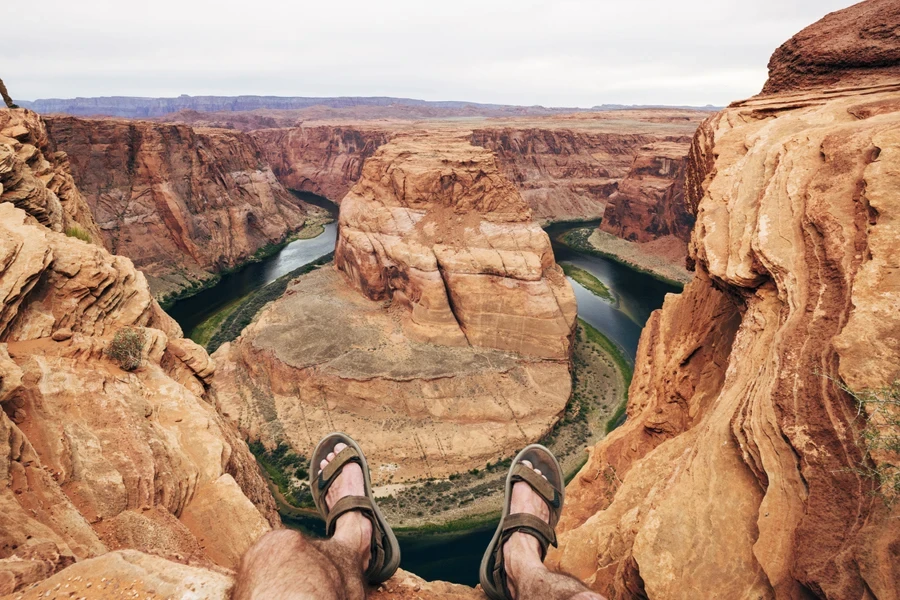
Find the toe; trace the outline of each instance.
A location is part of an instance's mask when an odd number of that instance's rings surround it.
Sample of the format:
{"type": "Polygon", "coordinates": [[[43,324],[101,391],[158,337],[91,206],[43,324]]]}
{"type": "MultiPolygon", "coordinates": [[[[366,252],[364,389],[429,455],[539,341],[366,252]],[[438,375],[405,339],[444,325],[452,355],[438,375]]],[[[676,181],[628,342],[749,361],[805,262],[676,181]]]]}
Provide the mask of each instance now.
{"type": "Polygon", "coordinates": [[[333,454],[335,454],[339,453],[348,447],[347,444],[343,443],[339,443],[337,444],[336,444],[333,450],[333,454]]]}
{"type": "Polygon", "coordinates": [[[331,461],[335,458],[336,455],[333,451],[326,456],[326,460],[330,462],[331,461]]]}
{"type": "Polygon", "coordinates": [[[542,471],[540,469],[534,468],[534,470],[538,475],[542,475],[542,471]]]}
{"type": "Polygon", "coordinates": [[[328,463],[328,461],[323,459],[320,463],[319,468],[320,466],[320,472],[326,468],[328,463]]]}
{"type": "Polygon", "coordinates": [[[533,464],[529,461],[527,460],[523,460],[522,459],[521,464],[529,468],[534,468],[533,464]]]}

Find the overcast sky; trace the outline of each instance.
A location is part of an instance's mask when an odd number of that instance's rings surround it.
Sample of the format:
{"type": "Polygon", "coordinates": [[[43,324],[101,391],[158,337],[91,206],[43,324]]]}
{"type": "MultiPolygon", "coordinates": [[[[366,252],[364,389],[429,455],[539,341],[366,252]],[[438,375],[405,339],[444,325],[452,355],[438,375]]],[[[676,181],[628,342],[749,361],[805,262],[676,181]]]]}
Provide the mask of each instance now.
{"type": "Polygon", "coordinates": [[[827,13],[854,4],[849,0],[457,0],[451,2],[428,0],[153,0],[145,3],[128,0],[21,0],[5,3],[3,43],[0,47],[0,76],[16,99],[109,95],[164,96],[190,95],[389,96],[531,105],[588,107],[602,103],[720,105],[758,93],[765,80],[767,59],[778,45],[827,13]]]}

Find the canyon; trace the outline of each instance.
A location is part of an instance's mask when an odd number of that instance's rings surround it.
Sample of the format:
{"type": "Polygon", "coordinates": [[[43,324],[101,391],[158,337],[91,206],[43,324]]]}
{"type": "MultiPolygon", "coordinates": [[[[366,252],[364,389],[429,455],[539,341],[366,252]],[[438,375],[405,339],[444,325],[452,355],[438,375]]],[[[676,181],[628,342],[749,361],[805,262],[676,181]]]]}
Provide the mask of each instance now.
{"type": "Polygon", "coordinates": [[[774,78],[759,96],[732,105],[700,125],[686,165],[685,196],[696,217],[690,248],[697,274],[680,296],[670,296],[642,334],[625,424],[592,449],[588,463],[568,486],[559,547],[547,560],[609,596],[657,598],[740,597],[896,598],[900,595],[898,506],[883,499],[892,493],[874,473],[888,473],[900,460],[889,452],[868,450],[861,435],[865,422],[855,398],[890,388],[900,377],[900,335],[896,221],[900,163],[900,81],[884,82],[882,70],[854,64],[787,86],[781,75],[798,63],[792,52],[818,50],[803,61],[827,55],[832,44],[851,44],[849,55],[868,55],[870,45],[883,46],[888,38],[871,39],[859,14],[880,18],[876,30],[900,28],[895,2],[869,0],[817,22],[773,54],[770,70],[774,78]],[[838,29],[848,32],[837,41],[824,33],[838,29]]]}
{"type": "Polygon", "coordinates": [[[92,120],[60,116],[45,119],[51,147],[68,155],[71,172],[100,229],[100,240],[110,252],[127,256],[146,274],[154,295],[161,300],[207,285],[217,274],[245,263],[262,249],[279,243],[309,222],[321,222],[327,216],[320,209],[300,201],[280,184],[263,158],[253,139],[243,133],[140,121],[92,120]]]}
{"type": "Polygon", "coordinates": [[[78,194],[62,154],[36,154],[45,137],[44,122],[31,111],[3,109],[0,151],[14,169],[4,171],[0,223],[2,309],[0,317],[0,468],[4,484],[0,488],[0,594],[7,594],[44,579],[69,566],[124,548],[131,549],[126,558],[149,552],[162,557],[141,559],[166,565],[165,557],[213,569],[231,567],[257,536],[280,523],[271,494],[246,444],[205,398],[215,367],[202,347],[182,338],[180,329],[152,298],[145,277],[127,258],[112,255],[100,246],[57,230],[79,226],[82,232],[97,232],[84,198],[78,194]],[[138,328],[145,340],[141,368],[127,373],[106,355],[116,333],[125,328],[138,328]]]}
{"type": "Polygon", "coordinates": [[[216,120],[215,113],[176,113],[151,121],[48,116],[44,143],[49,152],[68,157],[71,176],[90,207],[104,245],[111,252],[128,256],[147,276],[156,299],[168,302],[214,283],[219,275],[235,269],[276,247],[298,231],[328,220],[323,211],[300,200],[291,191],[313,193],[339,203],[361,176],[364,161],[395,136],[415,132],[470,136],[472,142],[496,153],[501,171],[513,181],[540,223],[604,218],[604,228],[620,237],[641,243],[667,237],[680,240],[664,259],[683,264],[690,219],[682,211],[681,164],[698,123],[708,113],[683,109],[646,109],[487,119],[310,120],[293,127],[270,127],[285,122],[245,111],[225,113],[231,121],[216,120]],[[246,119],[247,131],[208,126],[232,125],[234,120],[246,119]]]}
{"type": "Polygon", "coordinates": [[[334,266],[325,266],[294,281],[281,298],[263,310],[239,338],[213,354],[219,369],[211,390],[219,411],[250,437],[273,447],[283,441],[305,457],[324,434],[336,429],[349,432],[365,446],[376,485],[449,477],[512,454],[523,444],[541,438],[562,415],[571,392],[570,359],[576,308],[572,289],[554,260],[548,237],[531,218],[531,211],[510,181],[501,174],[493,154],[460,136],[410,133],[396,136],[366,160],[361,178],[342,201],[334,266]]]}
{"type": "MultiPolygon", "coordinates": [[[[681,243],[694,274],[682,293],[668,295],[641,334],[624,423],[589,450],[587,462],[568,485],[558,541],[546,561],[611,598],[900,598],[900,507],[887,484],[900,465],[896,451],[866,445],[876,433],[897,434],[863,399],[895,393],[900,376],[900,74],[900,13],[894,0],[868,0],[811,25],[774,52],[763,92],[710,116],[658,110],[510,117],[472,121],[303,122],[246,131],[159,122],[41,117],[26,109],[0,109],[0,474],[0,595],[29,599],[51,596],[64,587],[83,597],[228,597],[236,560],[258,535],[280,525],[274,497],[244,438],[272,447],[283,441],[305,455],[322,434],[343,428],[359,438],[369,455],[376,485],[448,478],[510,454],[551,430],[569,402],[576,309],[572,288],[559,269],[542,222],[603,216],[602,232],[641,244],[681,243]],[[315,214],[287,189],[342,196],[335,260],[292,281],[236,339],[209,357],[163,311],[152,295],[200,282],[294,231],[315,214]],[[122,328],[139,328],[146,341],[140,368],[125,372],[106,352],[122,328]],[[190,264],[181,280],[166,270],[190,264]]],[[[376,600],[477,599],[481,591],[400,573],[369,596],[376,600]]]]}

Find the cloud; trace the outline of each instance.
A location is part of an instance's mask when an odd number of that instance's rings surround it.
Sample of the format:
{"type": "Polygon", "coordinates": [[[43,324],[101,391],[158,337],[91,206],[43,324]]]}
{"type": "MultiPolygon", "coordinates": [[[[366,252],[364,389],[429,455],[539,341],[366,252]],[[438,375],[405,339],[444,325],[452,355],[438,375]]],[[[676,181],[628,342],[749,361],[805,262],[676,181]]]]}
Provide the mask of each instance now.
{"type": "Polygon", "coordinates": [[[830,12],[849,6],[848,0],[683,0],[593,0],[457,0],[451,2],[344,0],[340,2],[263,0],[255,1],[156,0],[152,4],[104,0],[81,3],[68,0],[43,0],[39,3],[17,2],[4,10],[12,13],[0,52],[0,74],[18,99],[108,95],[172,96],[182,94],[264,94],[305,96],[384,95],[441,100],[453,99],[530,105],[589,106],[605,103],[721,104],[757,93],[765,80],[770,52],[796,32],[830,12]]]}

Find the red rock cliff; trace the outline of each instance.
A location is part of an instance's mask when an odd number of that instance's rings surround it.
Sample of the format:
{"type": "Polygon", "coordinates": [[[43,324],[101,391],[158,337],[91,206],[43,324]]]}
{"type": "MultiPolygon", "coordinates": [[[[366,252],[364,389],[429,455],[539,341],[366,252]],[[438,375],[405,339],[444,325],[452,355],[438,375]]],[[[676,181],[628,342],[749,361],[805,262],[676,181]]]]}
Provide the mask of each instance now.
{"type": "Polygon", "coordinates": [[[841,11],[832,13],[801,31],[776,50],[769,61],[769,77],[761,93],[771,94],[829,86],[854,86],[858,84],[869,86],[875,83],[896,81],[900,76],[900,48],[896,24],[900,19],[900,5],[894,0],[868,0],[841,11]]]}
{"type": "Polygon", "coordinates": [[[261,149],[265,159],[281,182],[290,189],[315,193],[339,203],[360,177],[364,161],[389,139],[391,133],[383,129],[369,128],[361,124],[352,126],[306,126],[284,129],[260,129],[250,133],[261,149]]]}
{"type": "Polygon", "coordinates": [[[643,217],[648,210],[665,214],[670,208],[656,208],[665,192],[661,190],[666,180],[670,184],[677,179],[677,169],[658,169],[648,177],[646,161],[654,157],[679,159],[686,155],[695,127],[706,114],[696,111],[618,111],[614,113],[589,113],[544,119],[543,123],[515,123],[504,126],[483,126],[472,131],[472,142],[496,152],[501,171],[514,182],[540,222],[597,219],[616,213],[631,231],[638,230],[651,239],[667,233],[655,233],[653,224],[643,217]]]}
{"type": "Polygon", "coordinates": [[[512,454],[527,443],[541,439],[559,419],[571,395],[570,354],[576,311],[574,293],[554,259],[548,236],[533,220],[517,189],[499,173],[493,153],[468,143],[465,135],[422,133],[398,135],[367,160],[360,180],[342,201],[335,263],[293,281],[283,296],[264,309],[233,343],[223,345],[213,354],[220,368],[211,388],[218,408],[252,438],[271,446],[284,441],[306,456],[322,436],[335,429],[346,431],[364,444],[376,484],[410,482],[464,472],[512,454]]]}
{"type": "Polygon", "coordinates": [[[31,215],[40,223],[55,231],[78,231],[96,243],[101,243],[101,236],[89,207],[74,182],[70,172],[68,158],[65,152],[55,152],[51,149],[44,121],[35,113],[24,109],[0,110],[0,201],[11,202],[31,215]]]}
{"type": "MultiPolygon", "coordinates": [[[[705,122],[696,136],[687,168],[688,200],[698,216],[690,247],[698,272],[682,295],[668,297],[662,310],[655,312],[642,335],[625,424],[593,449],[588,463],[569,486],[560,547],[549,559],[613,598],[900,598],[900,505],[889,506],[880,498],[870,469],[900,464],[897,456],[876,454],[866,458],[860,432],[866,418],[837,381],[857,391],[878,389],[900,380],[900,290],[897,216],[900,212],[900,82],[889,84],[859,68],[846,77],[839,72],[822,81],[851,89],[807,89],[763,96],[737,103],[705,122]]],[[[848,32],[846,38],[865,40],[866,15],[893,15],[882,27],[900,29],[900,19],[880,1],[873,0],[828,17],[827,22],[848,32]]],[[[798,47],[827,49],[834,40],[829,36],[810,38],[805,31],[798,47]]]]}
{"type": "MultiPolygon", "coordinates": [[[[0,594],[10,593],[74,563],[124,547],[206,566],[233,567],[240,555],[258,535],[279,523],[273,499],[246,445],[203,397],[216,367],[203,349],[183,337],[179,328],[154,302],[144,277],[127,258],[111,255],[101,247],[56,232],[42,223],[49,213],[38,204],[1,202],[0,215],[0,408],[0,594]],[[104,354],[116,332],[124,327],[140,327],[146,339],[142,367],[126,373],[104,354]]],[[[17,171],[19,184],[3,188],[12,195],[26,188],[31,198],[52,198],[45,185],[69,174],[62,166],[48,178],[29,170],[31,163],[44,170],[43,161],[31,161],[17,171]]],[[[28,112],[22,126],[29,131],[15,136],[17,140],[40,138],[42,123],[28,112]]],[[[158,571],[185,569],[157,558],[158,571]]],[[[0,120],[23,117],[23,112],[0,110],[0,120]]],[[[132,551],[127,562],[137,565],[146,555],[132,551]]]]}
{"type": "Polygon", "coordinates": [[[54,117],[47,120],[52,147],[67,151],[73,175],[102,231],[104,244],[110,251],[130,257],[138,268],[147,274],[154,293],[160,297],[207,279],[217,272],[244,262],[263,246],[281,241],[287,234],[303,226],[310,208],[293,197],[276,179],[251,138],[239,132],[152,123],[54,117]]]}
{"type": "Polygon", "coordinates": [[[600,229],[630,241],[648,242],[661,237],[672,235],[684,241],[689,241],[694,219],[684,200],[684,164],[689,148],[689,142],[685,140],[676,142],[662,142],[643,146],[637,151],[627,174],[611,197],[606,205],[600,229]]]}

